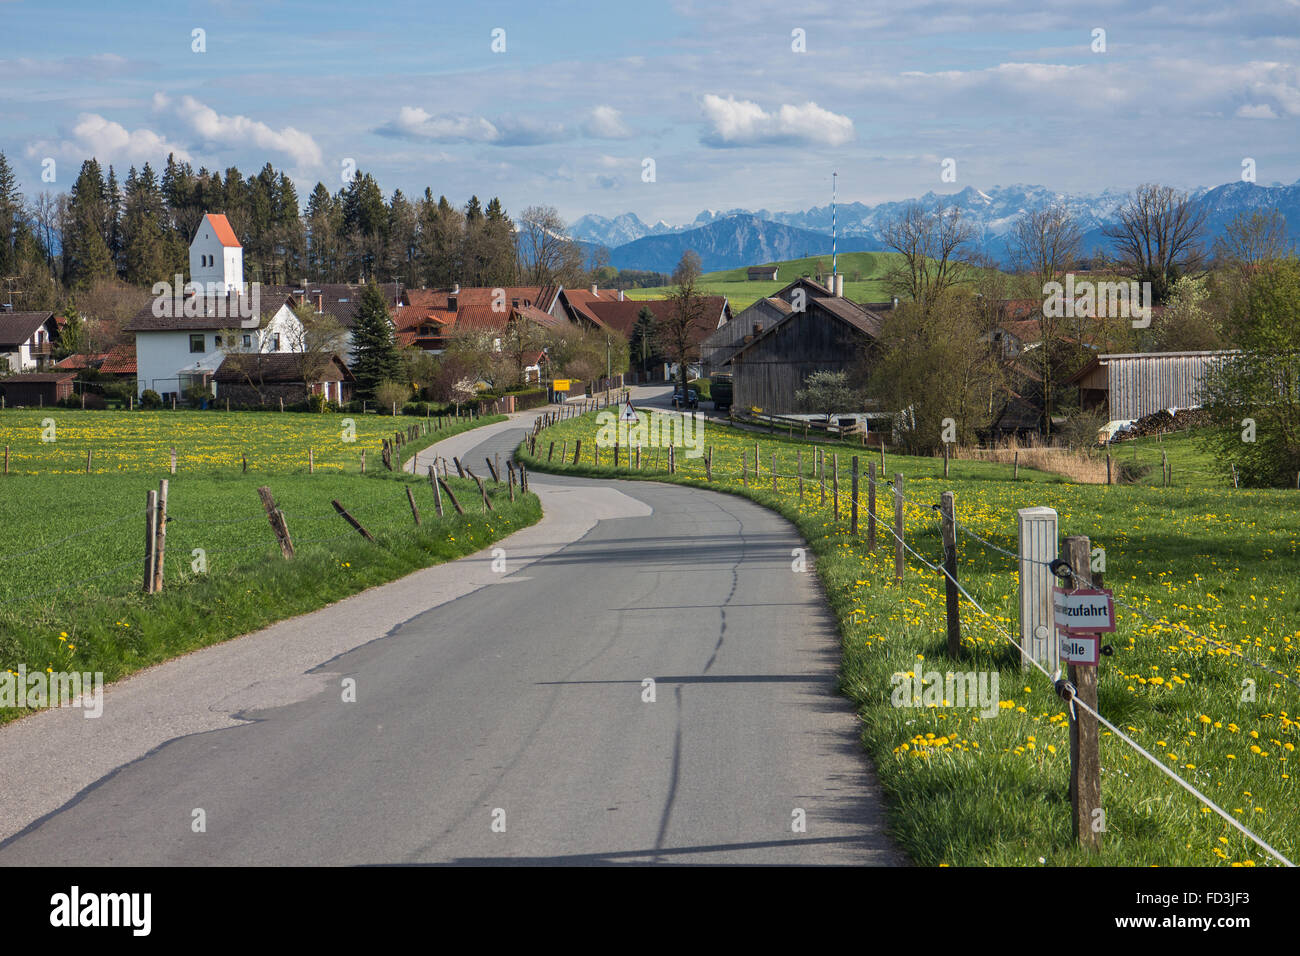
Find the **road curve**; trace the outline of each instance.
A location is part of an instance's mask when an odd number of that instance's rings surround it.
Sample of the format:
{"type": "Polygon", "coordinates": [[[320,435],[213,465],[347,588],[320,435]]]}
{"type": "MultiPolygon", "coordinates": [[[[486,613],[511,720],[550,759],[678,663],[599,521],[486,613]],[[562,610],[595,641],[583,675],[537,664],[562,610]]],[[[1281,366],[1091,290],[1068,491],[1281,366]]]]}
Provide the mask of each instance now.
{"type": "MultiPolygon", "coordinates": [[[[0,865],[323,865],[385,863],[498,864],[898,864],[904,861],[887,840],[880,792],[858,741],[856,716],[833,687],[840,646],[815,575],[792,571],[792,550],[803,544],[789,522],[740,497],[648,482],[584,481],[532,475],[549,517],[503,542],[505,571],[487,553],[423,572],[310,615],[298,657],[277,655],[273,680],[253,677],[277,627],[166,665],[109,691],[103,721],[117,710],[114,768],[43,796],[58,805],[2,816],[24,827],[0,845],[0,865]],[[164,726],[133,736],[150,719],[123,715],[140,696],[206,711],[170,737],[164,726]],[[413,612],[373,637],[359,619],[391,588],[413,612]],[[232,680],[228,660],[194,674],[193,660],[242,644],[232,680]],[[308,649],[334,641],[338,656],[316,661],[308,649]],[[344,700],[345,679],[355,680],[356,702],[344,700]],[[219,671],[233,686],[210,688],[219,671]]],[[[45,721],[45,744],[64,735],[60,764],[103,744],[98,728],[70,727],[66,712],[39,715],[0,731],[0,760],[12,760],[41,741],[23,726],[45,721]]],[[[441,449],[470,463],[515,448],[529,415],[441,449]]],[[[23,798],[12,785],[0,793],[5,803],[23,798]]]]}

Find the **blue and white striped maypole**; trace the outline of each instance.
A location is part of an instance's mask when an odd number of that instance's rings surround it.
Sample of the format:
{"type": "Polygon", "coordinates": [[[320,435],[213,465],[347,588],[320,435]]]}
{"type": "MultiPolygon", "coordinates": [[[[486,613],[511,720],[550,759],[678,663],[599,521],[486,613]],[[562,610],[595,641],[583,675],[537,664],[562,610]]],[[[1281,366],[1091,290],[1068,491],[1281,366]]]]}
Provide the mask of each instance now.
{"type": "Polygon", "coordinates": [[[835,280],[834,278],[837,273],[837,230],[836,207],[836,182],[837,172],[833,172],[832,214],[833,218],[833,235],[832,258],[832,288],[834,285],[835,280]]]}

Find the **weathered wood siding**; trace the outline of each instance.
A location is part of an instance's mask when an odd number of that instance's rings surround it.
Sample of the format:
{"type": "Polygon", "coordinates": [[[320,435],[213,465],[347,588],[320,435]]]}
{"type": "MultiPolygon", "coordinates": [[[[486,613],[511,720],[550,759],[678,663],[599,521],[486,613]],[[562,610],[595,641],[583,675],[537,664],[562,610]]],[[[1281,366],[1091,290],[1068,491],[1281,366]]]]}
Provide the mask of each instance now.
{"type": "Polygon", "coordinates": [[[787,414],[797,412],[794,396],[809,375],[818,371],[850,371],[859,360],[864,348],[871,341],[866,335],[814,307],[805,312],[797,313],[752,347],[733,358],[734,405],[741,409],[756,407],[770,414],[787,414]]]}
{"type": "Polygon", "coordinates": [[[1101,356],[1107,372],[1110,418],[1118,420],[1138,419],[1165,408],[1199,406],[1203,399],[1202,393],[1207,371],[1224,353],[1202,352],[1198,353],[1183,353],[1101,356]]]}

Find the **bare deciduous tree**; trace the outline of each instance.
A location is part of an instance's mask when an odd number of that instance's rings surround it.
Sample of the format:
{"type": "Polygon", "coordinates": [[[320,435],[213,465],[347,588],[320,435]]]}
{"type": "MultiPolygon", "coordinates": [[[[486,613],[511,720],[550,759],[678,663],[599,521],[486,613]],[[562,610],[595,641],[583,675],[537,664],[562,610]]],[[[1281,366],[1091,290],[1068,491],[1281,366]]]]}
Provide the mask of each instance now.
{"type": "Polygon", "coordinates": [[[1201,274],[1204,263],[1204,252],[1201,242],[1207,209],[1194,203],[1188,194],[1167,186],[1145,184],[1138,187],[1117,214],[1117,222],[1102,229],[1103,233],[1112,241],[1120,267],[1136,281],[1150,281],[1154,304],[1164,304],[1173,286],[1180,276],[1201,274]]]}
{"type": "Polygon", "coordinates": [[[1286,222],[1280,211],[1275,208],[1264,212],[1240,213],[1227,225],[1215,244],[1215,259],[1224,266],[1234,268],[1247,278],[1263,264],[1281,259],[1291,251],[1292,245],[1288,240],[1286,222]]]}
{"type": "Polygon", "coordinates": [[[688,364],[698,343],[696,330],[704,315],[705,298],[699,290],[699,281],[702,271],[700,256],[692,250],[686,250],[672,274],[675,287],[668,297],[672,304],[669,314],[656,324],[655,335],[659,348],[666,357],[678,364],[680,388],[685,396],[688,379],[688,364]]]}
{"type": "Polygon", "coordinates": [[[562,284],[571,287],[585,284],[588,272],[582,247],[567,236],[567,225],[553,206],[530,206],[522,212],[517,237],[520,275],[526,282],[536,285],[562,284]]]}
{"type": "Polygon", "coordinates": [[[927,316],[936,303],[962,279],[967,270],[966,260],[974,252],[975,229],[972,223],[963,220],[960,207],[946,205],[940,200],[930,209],[913,202],[884,226],[882,237],[887,245],[902,256],[903,261],[886,272],[886,283],[893,293],[918,303],[927,316]]]}

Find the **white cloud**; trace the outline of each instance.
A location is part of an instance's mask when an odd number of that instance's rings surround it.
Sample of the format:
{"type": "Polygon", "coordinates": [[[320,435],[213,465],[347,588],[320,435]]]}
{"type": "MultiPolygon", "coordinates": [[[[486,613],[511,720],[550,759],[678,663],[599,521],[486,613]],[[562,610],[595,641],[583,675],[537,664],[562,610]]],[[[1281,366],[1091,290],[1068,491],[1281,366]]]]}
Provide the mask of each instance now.
{"type": "Polygon", "coordinates": [[[835,146],[851,141],[855,137],[851,118],[821,108],[811,100],[801,105],[784,104],[774,113],[769,113],[753,101],[738,101],[731,95],[725,99],[713,94],[705,94],[701,108],[711,128],[702,141],[707,145],[716,146],[753,145],[767,143],[800,143],[835,146]]]}
{"type": "Polygon", "coordinates": [[[27,148],[28,155],[33,157],[49,155],[79,161],[91,157],[97,158],[102,164],[135,165],[151,162],[156,166],[171,152],[180,160],[189,161],[193,158],[184,148],[167,140],[164,135],[146,128],[131,130],[98,114],[83,113],[78,116],[69,138],[61,141],[37,141],[27,148]]]}
{"type": "Polygon", "coordinates": [[[492,142],[500,133],[494,125],[485,119],[461,114],[443,114],[435,116],[418,107],[403,106],[394,120],[376,130],[381,134],[395,137],[436,141],[492,142]]]}
{"type": "Polygon", "coordinates": [[[631,133],[622,120],[620,111],[607,105],[598,105],[591,110],[589,117],[582,129],[586,136],[594,138],[619,139],[630,137],[631,133]]]}
{"type": "Polygon", "coordinates": [[[419,107],[400,107],[397,118],[373,130],[378,134],[395,138],[441,142],[477,142],[505,146],[533,145],[557,141],[565,136],[563,124],[526,117],[504,116],[493,122],[481,117],[463,114],[431,114],[419,107]]]}
{"type": "Polygon", "coordinates": [[[237,147],[246,150],[250,146],[287,155],[300,167],[319,167],[323,161],[322,149],[309,134],[288,125],[277,130],[262,122],[240,115],[223,115],[187,94],[176,105],[163,93],[154,93],[153,102],[155,110],[167,110],[208,144],[225,148],[237,147]]]}
{"type": "Polygon", "coordinates": [[[1277,115],[1270,106],[1266,104],[1250,105],[1243,104],[1236,111],[1235,115],[1240,118],[1261,119],[1278,119],[1277,115]]]}

